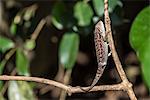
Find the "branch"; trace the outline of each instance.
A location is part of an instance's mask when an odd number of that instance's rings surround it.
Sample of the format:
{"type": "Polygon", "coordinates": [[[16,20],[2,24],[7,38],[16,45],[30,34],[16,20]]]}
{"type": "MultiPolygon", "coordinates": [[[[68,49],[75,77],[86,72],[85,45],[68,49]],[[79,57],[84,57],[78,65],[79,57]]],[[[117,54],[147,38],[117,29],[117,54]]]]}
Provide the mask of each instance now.
{"type": "Polygon", "coordinates": [[[45,18],[43,18],[39,23],[38,25],[32,34],[31,37],[32,40],[36,40],[39,34],[46,22],[45,18]]]}
{"type": "MultiPolygon", "coordinates": [[[[47,79],[35,77],[21,76],[14,76],[2,75],[1,77],[0,75],[0,80],[7,80],[11,81],[9,80],[24,81],[29,81],[41,83],[51,85],[62,89],[66,91],[67,91],[67,93],[71,95],[73,93],[79,93],[83,92],[86,93],[79,88],[81,87],[74,87],[65,85],[62,83],[47,79]]],[[[94,91],[98,91],[113,90],[125,90],[124,85],[123,83],[119,83],[121,84],[110,85],[106,85],[94,86],[92,90],[90,90],[90,92],[94,91]]],[[[90,87],[84,87],[84,89],[88,88],[90,87]]]]}
{"type": "Polygon", "coordinates": [[[105,24],[106,31],[109,43],[109,46],[111,50],[114,61],[118,72],[120,77],[121,77],[122,81],[123,85],[124,83],[125,91],[127,91],[128,94],[131,100],[137,100],[137,99],[134,93],[132,88],[132,84],[129,82],[123,69],[117,53],[115,48],[113,39],[112,34],[111,27],[110,23],[111,23],[109,16],[108,7],[108,0],[104,0],[104,10],[105,24]]]}
{"type": "Polygon", "coordinates": [[[40,31],[41,31],[45,24],[50,24],[51,22],[51,18],[52,17],[48,16],[44,18],[42,19],[41,19],[36,28],[32,34],[31,36],[31,40],[36,40],[39,35],[40,31]]]}

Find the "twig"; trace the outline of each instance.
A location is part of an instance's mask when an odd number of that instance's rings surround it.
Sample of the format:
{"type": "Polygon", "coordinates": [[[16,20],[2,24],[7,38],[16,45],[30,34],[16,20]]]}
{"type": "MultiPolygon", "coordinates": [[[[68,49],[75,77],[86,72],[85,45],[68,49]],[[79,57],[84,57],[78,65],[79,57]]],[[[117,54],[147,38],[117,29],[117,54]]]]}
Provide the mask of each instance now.
{"type": "Polygon", "coordinates": [[[46,22],[47,21],[43,18],[39,23],[35,30],[31,36],[31,40],[36,40],[39,34],[46,22]]]}
{"type": "Polygon", "coordinates": [[[124,86],[125,92],[126,90],[131,100],[137,100],[137,99],[134,93],[132,88],[132,84],[129,82],[123,69],[117,53],[115,48],[113,39],[112,34],[111,27],[110,23],[111,23],[109,16],[108,7],[108,0],[104,0],[104,8],[105,22],[106,31],[108,39],[110,49],[111,49],[112,54],[116,67],[120,77],[121,77],[122,81],[122,83],[124,86]]]}
{"type": "MultiPolygon", "coordinates": [[[[70,81],[72,70],[71,68],[69,71],[68,69],[65,73],[64,78],[64,82],[63,83],[67,85],[68,85],[70,81]]],[[[67,96],[66,91],[62,90],[60,96],[59,100],[66,100],[66,94],[67,96]]]]}
{"type": "MultiPolygon", "coordinates": [[[[73,87],[65,85],[62,83],[47,79],[35,77],[21,76],[16,76],[2,75],[1,77],[0,75],[0,80],[7,80],[11,81],[9,80],[24,81],[30,81],[37,82],[50,85],[60,88],[66,91],[68,91],[66,92],[70,94],[74,93],[78,93],[85,92],[81,90],[80,87],[73,87]]],[[[113,90],[125,90],[124,88],[124,84],[122,83],[118,84],[112,85],[106,85],[94,86],[92,90],[90,90],[90,92],[93,91],[98,91],[113,90]]],[[[84,89],[88,88],[90,87],[84,87],[84,89]]]]}
{"type": "Polygon", "coordinates": [[[36,28],[32,34],[31,36],[31,40],[36,40],[39,35],[40,32],[46,23],[49,24],[51,23],[51,16],[48,16],[44,18],[42,19],[41,19],[36,28]]]}
{"type": "Polygon", "coordinates": [[[6,75],[2,75],[1,77],[0,75],[0,80],[16,80],[29,81],[37,82],[46,84],[55,86],[65,90],[68,90],[68,87],[65,85],[61,83],[55,81],[42,78],[35,77],[21,76],[12,76],[6,75]]]}
{"type": "Polygon", "coordinates": [[[13,55],[15,52],[17,48],[12,48],[5,56],[3,60],[1,62],[1,69],[2,71],[4,67],[8,61],[13,55]]]}

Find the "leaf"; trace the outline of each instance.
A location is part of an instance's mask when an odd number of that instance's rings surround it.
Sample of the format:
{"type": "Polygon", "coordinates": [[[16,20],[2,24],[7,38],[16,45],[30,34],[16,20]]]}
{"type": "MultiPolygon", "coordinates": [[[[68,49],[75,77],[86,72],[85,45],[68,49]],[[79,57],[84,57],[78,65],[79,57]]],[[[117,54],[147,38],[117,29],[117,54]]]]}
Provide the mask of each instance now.
{"type": "Polygon", "coordinates": [[[141,62],[142,68],[143,77],[145,81],[149,88],[150,88],[150,72],[149,74],[150,66],[149,68],[150,64],[150,60],[149,62],[150,56],[150,51],[149,53],[150,49],[150,25],[149,21],[150,17],[149,14],[150,16],[150,7],[147,7],[145,8],[138,14],[133,23],[130,31],[130,43],[132,47],[133,47],[136,52],[138,57],[141,62]]]}
{"type": "MultiPolygon", "coordinates": [[[[98,16],[102,16],[104,13],[104,1],[102,0],[93,0],[93,4],[94,8],[95,11],[98,16]]],[[[113,11],[117,5],[122,6],[122,2],[119,0],[110,0],[108,1],[109,7],[110,8],[108,8],[110,13],[113,12],[113,11]]]]}
{"type": "Polygon", "coordinates": [[[122,6],[122,2],[119,0],[109,0],[108,4],[109,2],[109,12],[113,12],[113,11],[117,5],[122,6]]]}
{"type": "Polygon", "coordinates": [[[32,89],[28,83],[24,81],[9,81],[8,94],[8,96],[9,100],[35,100],[35,98],[33,94],[33,90],[32,89]]]}
{"type": "Polygon", "coordinates": [[[35,40],[26,40],[25,45],[24,44],[25,49],[29,50],[33,50],[34,49],[36,45],[35,40]]]}
{"type": "Polygon", "coordinates": [[[75,17],[78,21],[78,25],[81,26],[86,26],[90,25],[93,14],[93,12],[91,8],[88,4],[89,3],[87,3],[80,1],[76,3],[74,7],[74,15],[75,17]]]}
{"type": "Polygon", "coordinates": [[[36,11],[38,7],[36,4],[34,5],[33,5],[29,7],[26,9],[25,10],[23,17],[25,21],[27,21],[31,20],[31,17],[32,19],[35,15],[36,11]]]}
{"type": "Polygon", "coordinates": [[[10,32],[13,36],[14,35],[17,33],[17,25],[14,23],[12,23],[10,27],[10,32]]]}
{"type": "Polygon", "coordinates": [[[63,29],[63,23],[62,25],[63,21],[63,16],[65,12],[65,5],[61,2],[57,2],[54,6],[52,10],[52,22],[56,28],[61,29],[63,29]]]}
{"type": "Polygon", "coordinates": [[[68,69],[72,69],[76,61],[78,51],[79,47],[79,38],[78,34],[71,32],[69,33],[65,33],[62,38],[59,48],[59,59],[60,63],[64,66],[64,68],[68,69]]]}
{"type": "Polygon", "coordinates": [[[14,47],[15,45],[10,39],[3,37],[0,36],[0,51],[4,52],[14,47]]]}
{"type": "Polygon", "coordinates": [[[16,54],[16,64],[17,70],[19,75],[22,75],[29,76],[29,61],[23,51],[19,48],[18,47],[16,54]]]}
{"type": "Polygon", "coordinates": [[[94,8],[95,11],[98,16],[102,16],[104,13],[104,4],[103,0],[93,0],[93,4],[94,8]]]}
{"type": "Polygon", "coordinates": [[[73,27],[76,21],[74,17],[73,18],[73,14],[72,7],[66,5],[68,4],[63,5],[65,4],[64,3],[60,1],[56,2],[52,10],[52,14],[50,15],[52,15],[51,20],[52,20],[52,24],[58,29],[60,30],[65,28],[69,28],[69,29],[73,27]],[[69,10],[70,11],[67,10],[68,8],[69,10]]]}

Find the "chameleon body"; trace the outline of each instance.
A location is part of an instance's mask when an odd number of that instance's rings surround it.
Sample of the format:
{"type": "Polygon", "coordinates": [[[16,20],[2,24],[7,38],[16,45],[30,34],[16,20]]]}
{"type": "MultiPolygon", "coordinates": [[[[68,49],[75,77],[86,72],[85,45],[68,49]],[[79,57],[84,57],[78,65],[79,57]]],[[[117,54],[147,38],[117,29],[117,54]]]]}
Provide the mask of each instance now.
{"type": "Polygon", "coordinates": [[[90,87],[86,89],[81,88],[82,90],[87,92],[91,90],[95,85],[98,81],[102,75],[106,66],[108,57],[108,43],[105,41],[106,37],[104,25],[102,21],[100,21],[96,24],[94,32],[94,39],[96,52],[98,67],[96,75],[90,87]]]}

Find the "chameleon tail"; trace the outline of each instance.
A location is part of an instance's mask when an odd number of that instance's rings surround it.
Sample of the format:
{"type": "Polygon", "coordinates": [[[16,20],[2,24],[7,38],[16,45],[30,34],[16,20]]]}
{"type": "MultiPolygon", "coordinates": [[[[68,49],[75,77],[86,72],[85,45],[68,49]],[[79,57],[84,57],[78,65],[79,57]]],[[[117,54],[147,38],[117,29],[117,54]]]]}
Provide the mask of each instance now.
{"type": "Polygon", "coordinates": [[[99,66],[95,77],[90,87],[86,89],[83,89],[81,86],[80,89],[86,92],[90,91],[96,84],[102,75],[106,66],[107,65],[102,65],[104,66],[99,66]]]}

